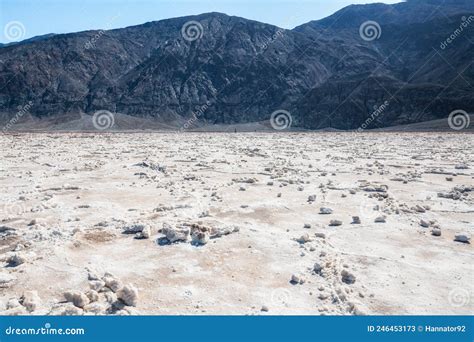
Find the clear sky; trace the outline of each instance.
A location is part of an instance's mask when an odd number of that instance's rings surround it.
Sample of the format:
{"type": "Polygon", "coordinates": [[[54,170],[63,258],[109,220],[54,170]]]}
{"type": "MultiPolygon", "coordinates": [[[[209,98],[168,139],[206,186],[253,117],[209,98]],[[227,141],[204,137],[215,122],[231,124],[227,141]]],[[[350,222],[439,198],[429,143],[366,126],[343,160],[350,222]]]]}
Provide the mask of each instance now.
{"type": "Polygon", "coordinates": [[[63,33],[74,32],[92,29],[107,29],[124,27],[162,19],[216,11],[269,23],[286,28],[292,28],[308,21],[323,18],[348,5],[379,2],[390,3],[400,2],[401,0],[255,0],[138,0],[131,1],[121,0],[0,0],[0,42],[4,43],[12,41],[12,37],[28,38],[49,33],[63,33]],[[8,29],[12,30],[19,27],[19,31],[7,33],[8,29]]]}

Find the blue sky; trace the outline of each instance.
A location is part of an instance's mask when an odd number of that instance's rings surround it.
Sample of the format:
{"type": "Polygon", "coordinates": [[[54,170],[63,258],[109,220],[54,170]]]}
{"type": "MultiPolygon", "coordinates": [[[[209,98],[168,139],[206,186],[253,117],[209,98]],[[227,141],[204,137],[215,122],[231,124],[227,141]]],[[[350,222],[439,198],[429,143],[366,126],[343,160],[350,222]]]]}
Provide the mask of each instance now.
{"type": "Polygon", "coordinates": [[[50,33],[61,33],[74,32],[92,29],[107,29],[123,27],[140,24],[145,22],[169,18],[215,11],[273,24],[285,28],[292,28],[308,21],[323,18],[348,5],[379,2],[390,3],[400,2],[400,0],[385,0],[381,1],[365,0],[241,0],[137,0],[133,1],[117,0],[0,0],[0,42],[5,43],[11,41],[15,37],[25,39],[38,35],[50,33]],[[12,27],[21,28],[14,34],[6,34],[7,29],[12,27]]]}

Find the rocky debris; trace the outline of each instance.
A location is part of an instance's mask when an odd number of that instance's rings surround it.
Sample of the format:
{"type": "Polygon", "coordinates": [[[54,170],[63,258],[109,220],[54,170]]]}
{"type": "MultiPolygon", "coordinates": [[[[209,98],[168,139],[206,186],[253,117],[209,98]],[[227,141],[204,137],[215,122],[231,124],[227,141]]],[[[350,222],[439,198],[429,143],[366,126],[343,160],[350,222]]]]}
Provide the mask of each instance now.
{"type": "Polygon", "coordinates": [[[7,258],[8,267],[16,267],[25,263],[26,262],[26,258],[23,254],[15,253],[10,256],[7,258]]]}
{"type": "Polygon", "coordinates": [[[189,175],[186,175],[182,178],[186,181],[192,181],[197,180],[197,179],[196,175],[192,174],[187,174],[189,175]]]}
{"type": "Polygon", "coordinates": [[[122,284],[120,280],[110,273],[107,273],[107,271],[102,279],[105,284],[105,286],[114,292],[117,292],[122,286],[122,284]]]}
{"type": "Polygon", "coordinates": [[[151,235],[151,229],[149,225],[140,223],[134,223],[136,224],[127,225],[123,227],[123,234],[135,234],[135,238],[138,239],[148,239],[151,235]]]}
{"type": "Polygon", "coordinates": [[[352,224],[361,224],[361,221],[359,216],[352,216],[352,224]]]}
{"type": "Polygon", "coordinates": [[[204,245],[208,242],[209,238],[210,230],[208,227],[200,225],[193,225],[191,228],[192,245],[204,245]]]}
{"type": "Polygon", "coordinates": [[[117,292],[117,298],[124,302],[127,305],[132,306],[136,306],[138,302],[138,290],[131,284],[129,284],[124,286],[118,291],[117,292]]]}
{"type": "Polygon", "coordinates": [[[470,186],[460,185],[459,186],[455,186],[453,189],[453,191],[460,192],[458,193],[464,194],[469,192],[473,192],[474,190],[474,186],[470,186]]]}
{"type": "MultiPolygon", "coordinates": [[[[136,306],[138,302],[138,291],[132,284],[122,285],[121,281],[111,273],[106,272],[101,279],[90,280],[88,285],[92,288],[85,292],[73,290],[65,292],[63,295],[67,303],[62,303],[51,311],[52,314],[69,315],[81,315],[85,313],[98,315],[111,314],[122,315],[137,314],[137,312],[128,309],[126,306],[136,306]]],[[[94,274],[93,278],[98,278],[94,274]]]]}
{"type": "Polygon", "coordinates": [[[106,305],[102,303],[94,302],[88,304],[83,308],[84,312],[85,312],[96,315],[104,315],[106,312],[106,305]]]}
{"type": "Polygon", "coordinates": [[[295,274],[294,273],[291,277],[290,283],[294,285],[298,284],[302,284],[305,283],[305,280],[303,276],[295,274]]]}
{"type": "Polygon", "coordinates": [[[101,280],[92,280],[94,281],[89,281],[89,285],[92,291],[93,290],[99,292],[104,288],[105,284],[105,282],[101,280]]]}
{"type": "Polygon", "coordinates": [[[422,219],[420,221],[420,226],[425,227],[423,228],[428,228],[430,226],[430,222],[426,221],[422,219]]]}
{"type": "Polygon", "coordinates": [[[126,234],[134,234],[141,233],[147,226],[144,224],[130,224],[132,225],[127,225],[123,227],[123,233],[126,234]]]}
{"type": "Polygon", "coordinates": [[[312,240],[310,239],[309,234],[303,234],[302,236],[295,240],[299,243],[302,244],[303,244],[312,240]]]}
{"type": "Polygon", "coordinates": [[[319,238],[325,239],[326,237],[325,233],[320,232],[316,232],[315,235],[318,239],[319,238]]]}
{"type": "Polygon", "coordinates": [[[142,231],[136,234],[135,237],[137,239],[149,239],[151,235],[151,230],[149,226],[148,225],[144,227],[142,231]]]}
{"type": "Polygon", "coordinates": [[[235,178],[231,180],[236,183],[240,183],[253,184],[257,182],[257,179],[255,178],[249,178],[244,177],[240,178],[235,178]]]}
{"type": "Polygon", "coordinates": [[[319,263],[316,262],[313,267],[313,271],[317,274],[321,274],[322,271],[324,267],[319,263]]]}
{"type": "Polygon", "coordinates": [[[78,291],[68,291],[63,294],[63,295],[66,300],[66,301],[71,302],[77,307],[82,308],[88,304],[89,304],[90,300],[86,294],[82,292],[78,291]]]}
{"type": "Polygon", "coordinates": [[[190,233],[190,229],[187,227],[183,226],[174,228],[170,225],[166,223],[163,223],[163,227],[160,231],[161,233],[165,235],[165,239],[166,239],[168,243],[183,242],[189,241],[188,240],[190,233]]]}
{"type": "Polygon", "coordinates": [[[446,198],[456,200],[460,200],[470,192],[474,191],[474,186],[470,187],[470,186],[461,185],[459,186],[455,186],[451,191],[447,192],[440,192],[436,195],[440,198],[446,198]]]}
{"type": "Polygon", "coordinates": [[[377,192],[375,192],[368,195],[369,199],[370,198],[378,199],[379,201],[390,198],[388,193],[377,192]]]}
{"type": "Polygon", "coordinates": [[[155,212],[160,212],[171,211],[179,209],[187,209],[192,208],[190,205],[186,204],[182,204],[171,206],[167,206],[159,204],[161,205],[153,210],[155,212]]]}
{"type": "MultiPolygon", "coordinates": [[[[127,220],[122,222],[111,218],[111,213],[107,212],[97,213],[98,216],[88,217],[86,212],[79,213],[82,219],[81,223],[65,221],[70,217],[74,219],[75,213],[65,212],[63,217],[58,217],[54,211],[36,214],[26,213],[22,219],[9,220],[2,221],[17,228],[16,232],[21,235],[11,242],[2,240],[6,244],[1,246],[2,251],[17,250],[13,253],[23,253],[37,248],[48,247],[48,249],[40,252],[44,259],[39,259],[34,268],[30,263],[14,268],[3,268],[4,272],[11,275],[17,275],[20,280],[18,285],[5,291],[4,303],[13,292],[21,295],[22,290],[18,290],[18,286],[28,285],[28,289],[37,289],[42,298],[53,289],[46,290],[44,295],[39,290],[36,279],[31,278],[38,274],[37,267],[48,267],[44,270],[55,281],[58,288],[68,289],[72,281],[76,282],[76,278],[68,280],[59,278],[63,275],[62,270],[69,269],[81,261],[86,265],[97,265],[97,267],[103,267],[109,264],[100,262],[100,258],[109,254],[115,258],[122,255],[117,246],[114,250],[113,245],[121,245],[128,248],[124,252],[123,257],[130,256],[134,253],[142,253],[147,251],[134,250],[134,248],[146,247],[150,241],[135,242],[125,239],[118,239],[112,244],[90,245],[79,247],[73,244],[79,239],[73,238],[64,245],[60,240],[61,245],[55,243],[52,247],[70,247],[76,256],[70,260],[60,257],[69,249],[62,250],[58,257],[52,255],[48,245],[49,241],[41,239],[33,240],[25,239],[35,234],[43,235],[45,239],[49,239],[49,234],[58,227],[64,228],[64,237],[68,239],[73,228],[80,227],[87,231],[89,225],[105,220],[110,223],[105,227],[115,233],[120,233],[123,226],[134,222],[143,223],[169,222],[173,227],[184,225],[184,222],[196,222],[201,219],[196,218],[197,210],[185,210],[173,212],[152,213],[149,200],[150,195],[157,195],[163,193],[162,198],[172,204],[176,201],[188,200],[193,192],[196,198],[208,198],[218,188],[224,199],[222,206],[218,203],[214,203],[209,209],[216,216],[212,219],[210,218],[202,219],[202,225],[211,228],[213,220],[227,222],[238,221],[239,214],[245,214],[242,222],[247,228],[240,234],[233,235],[223,240],[213,241],[208,237],[209,241],[204,248],[193,248],[188,245],[177,245],[157,250],[151,254],[158,252],[163,258],[170,255],[183,256],[177,265],[174,260],[164,260],[165,273],[174,269],[171,277],[177,277],[181,279],[184,273],[186,279],[190,280],[194,279],[193,275],[185,272],[188,267],[189,257],[193,258],[192,253],[200,265],[204,267],[203,271],[207,273],[209,264],[205,262],[205,258],[208,254],[206,250],[220,255],[223,262],[237,252],[246,252],[241,254],[246,263],[250,262],[254,275],[254,268],[257,269],[268,261],[272,261],[270,267],[277,268],[283,262],[288,261],[288,254],[295,259],[291,265],[287,263],[278,271],[284,275],[283,280],[288,282],[293,272],[303,271],[307,281],[303,286],[293,286],[295,299],[294,303],[301,303],[305,299],[311,298],[316,299],[316,303],[305,305],[300,310],[314,310],[313,304],[320,305],[316,297],[320,291],[314,290],[322,283],[330,299],[325,303],[329,308],[328,314],[339,314],[339,304],[332,304],[331,295],[339,284],[354,291],[355,297],[364,286],[361,275],[358,270],[359,265],[364,275],[373,275],[377,278],[377,272],[382,271],[387,262],[379,258],[375,258],[368,264],[358,256],[367,255],[371,258],[378,255],[377,251],[383,250],[385,244],[391,248],[395,248],[395,254],[390,254],[390,259],[398,260],[399,254],[396,249],[399,244],[399,240],[408,243],[414,239],[430,245],[430,250],[437,253],[448,247],[446,239],[453,241],[455,230],[450,230],[455,227],[459,232],[465,230],[471,233],[469,223],[470,203],[472,199],[472,193],[468,193],[465,203],[455,203],[455,201],[436,198],[436,192],[448,190],[455,184],[443,182],[435,186],[440,190],[434,190],[429,185],[433,179],[438,180],[445,178],[424,175],[422,179],[406,187],[401,184],[390,183],[391,196],[388,200],[380,201],[373,200],[368,202],[373,206],[378,203],[380,207],[378,212],[367,213],[368,219],[356,212],[360,203],[371,195],[380,194],[360,190],[353,196],[343,199],[338,196],[344,192],[348,193],[348,189],[356,183],[356,177],[363,177],[365,173],[364,168],[358,169],[357,165],[354,165],[354,174],[350,174],[350,179],[344,179],[344,175],[333,178],[340,188],[336,191],[329,190],[329,185],[321,190],[317,189],[319,174],[310,174],[306,179],[311,182],[311,186],[305,186],[306,192],[296,193],[296,186],[285,186],[278,188],[281,183],[280,176],[274,178],[276,186],[272,187],[261,186],[248,188],[270,197],[267,202],[262,196],[246,196],[246,193],[238,193],[235,185],[229,184],[229,175],[243,173],[242,166],[231,165],[238,170],[231,170],[231,166],[223,165],[215,179],[210,179],[200,171],[197,172],[198,178],[206,183],[195,182],[181,186],[182,175],[187,172],[192,172],[192,165],[186,170],[187,164],[183,163],[171,168],[172,173],[180,171],[175,185],[169,185],[169,189],[174,189],[174,194],[167,193],[166,182],[153,184],[144,187],[144,192],[139,195],[140,201],[133,205],[133,211],[116,213],[117,217],[127,220]],[[443,237],[437,238],[430,235],[430,231],[435,228],[431,221],[428,229],[421,229],[419,225],[420,219],[430,220],[435,217],[441,217],[443,224],[443,237]],[[352,263],[351,267],[346,269],[357,276],[357,284],[347,285],[341,282],[341,270],[340,266],[343,261],[352,263]],[[421,210],[425,210],[425,214],[417,214],[412,211],[408,214],[403,213],[395,215],[395,208],[401,211],[404,204],[409,211],[416,203],[420,203],[421,210]],[[300,246],[287,238],[297,238],[306,232],[314,240],[300,246]],[[322,200],[318,197],[319,202],[310,205],[304,202],[310,193],[324,194],[323,190],[327,191],[322,200]],[[350,229],[346,224],[351,222],[351,213],[364,220],[364,225],[357,225],[350,229]],[[322,206],[334,207],[333,214],[326,217],[317,214],[322,206]],[[375,217],[383,214],[387,215],[387,223],[380,225],[372,223],[375,217]],[[344,224],[340,227],[327,227],[328,222],[334,218],[340,218],[344,224]],[[28,227],[25,225],[33,218],[32,214],[39,220],[44,220],[45,224],[28,227]],[[375,236],[374,241],[367,241],[367,250],[356,250],[361,246],[365,246],[364,237],[375,236]],[[273,223],[286,229],[268,231],[264,228],[273,223]],[[274,255],[267,255],[273,245],[282,248],[274,255]],[[25,244],[26,241],[32,241],[32,246],[27,246],[23,249],[16,250],[18,244],[25,244]],[[301,222],[311,223],[313,229],[303,229],[301,222]],[[274,198],[278,191],[286,192],[282,199],[274,198]],[[433,208],[433,212],[426,211],[423,204],[430,204],[433,208]],[[237,209],[242,203],[246,203],[248,210],[237,209]],[[343,242],[350,238],[354,238],[354,245],[343,242]],[[323,250],[329,254],[323,258],[318,256],[323,250]],[[327,232],[328,240],[323,240],[325,235],[316,231],[327,232]],[[313,291],[313,297],[305,298],[309,291],[313,291]],[[419,189],[416,194],[403,192],[419,189]],[[313,264],[317,261],[320,266],[313,269],[313,264]],[[388,230],[372,229],[376,227],[382,228],[386,226],[388,230]],[[93,250],[93,255],[83,255],[93,250]],[[306,253],[305,258],[297,258],[304,253],[306,253]],[[327,266],[328,262],[332,262],[332,266],[327,266]],[[251,244],[251,249],[245,248],[251,244]],[[274,241],[281,241],[275,245],[274,241]],[[31,279],[31,283],[26,284],[29,280],[31,279]],[[237,195],[241,197],[231,198],[237,195]],[[319,270],[321,275],[316,274],[319,270]],[[309,252],[313,248],[313,253],[309,252]]],[[[96,290],[87,291],[89,286],[85,284],[85,288],[76,287],[72,289],[81,291],[89,298],[89,303],[81,310],[76,311],[84,314],[90,313],[112,312],[123,315],[126,311],[123,306],[116,303],[120,301],[101,279],[103,274],[91,276],[91,282],[97,282],[96,290]],[[112,303],[115,303],[112,311],[112,303]]],[[[456,277],[456,267],[448,269],[440,265],[444,271],[440,273],[424,272],[419,263],[423,264],[424,254],[413,255],[409,253],[406,260],[400,259],[400,266],[393,275],[398,275],[399,268],[409,268],[402,280],[411,285],[413,273],[419,275],[421,282],[429,278],[443,279],[443,274],[456,277]]],[[[172,297],[153,297],[151,292],[144,296],[149,302],[144,306],[149,314],[163,311],[163,303],[171,303],[172,297]]],[[[143,265],[135,263],[130,260],[111,264],[112,269],[132,277],[137,273],[127,271],[129,267],[147,268],[149,261],[144,255],[143,265]]],[[[452,248],[448,248],[447,253],[460,259],[459,265],[466,264],[467,251],[471,246],[451,242],[452,248]]],[[[410,168],[425,170],[425,164],[418,167],[402,160],[399,166],[403,172],[410,168]]],[[[189,306],[178,301],[171,307],[190,312],[194,310],[192,304],[189,306]]],[[[251,299],[245,298],[232,298],[231,302],[241,300],[244,304],[241,309],[236,309],[236,312],[244,312],[251,299]]],[[[120,180],[117,184],[115,180],[110,185],[125,189],[127,185],[125,180],[120,180]]],[[[143,279],[140,283],[147,291],[152,284],[151,279],[143,279]]],[[[456,178],[456,182],[469,182],[470,173],[469,175],[460,175],[456,178]]],[[[373,307],[384,298],[378,298],[373,301],[367,297],[366,301],[370,301],[371,310],[378,311],[373,307]]],[[[262,304],[272,304],[258,301],[252,304],[258,310],[262,304]]],[[[227,276],[239,278],[239,273],[234,270],[227,276]]],[[[204,303],[204,308],[213,312],[219,311],[204,303]]],[[[190,237],[187,242],[195,238],[191,226],[187,226],[190,230],[190,237]]],[[[101,203],[91,202],[93,208],[102,208],[101,203]]],[[[396,301],[395,305],[399,308],[404,308],[403,301],[396,301]]],[[[131,278],[123,279],[127,285],[129,281],[139,285],[131,278]]],[[[36,199],[34,194],[27,194],[32,201],[36,199]]],[[[136,187],[140,187],[146,183],[137,181],[136,187]]],[[[377,158],[392,158],[385,155],[377,155],[377,158]]],[[[193,294],[197,303],[200,299],[198,294],[193,294]]],[[[346,174],[349,166],[344,164],[345,170],[341,173],[346,174]]],[[[433,296],[427,296],[418,300],[428,300],[433,296]]],[[[71,210],[76,207],[78,203],[70,205],[71,210]]],[[[384,292],[376,290],[376,297],[384,292]]],[[[129,180],[135,180],[132,175],[128,174],[129,180]]],[[[444,164],[449,168],[450,164],[447,160],[444,164]]],[[[272,308],[272,312],[284,308],[272,308]]],[[[69,304],[74,305],[68,302],[68,310],[72,310],[69,304]]],[[[462,283],[467,279],[457,279],[462,283]]],[[[389,291],[390,284],[385,281],[389,291]]],[[[139,289],[140,300],[143,295],[139,289]]],[[[377,176],[372,179],[383,179],[377,176]]],[[[442,289],[437,289],[441,292],[436,294],[441,295],[442,289]]],[[[247,165],[253,169],[255,165],[247,165]]],[[[154,247],[150,244],[146,249],[154,247]]],[[[366,211],[364,206],[360,211],[366,211]]],[[[3,252],[4,256],[10,252],[3,252]]],[[[30,191],[30,188],[21,191],[30,191]]],[[[90,200],[89,196],[83,196],[90,200]]],[[[363,293],[368,297],[369,293],[363,293]]],[[[52,300],[46,297],[42,299],[52,300]]],[[[239,160],[238,155],[235,160],[239,160]]],[[[156,239],[160,236],[152,237],[156,239]]],[[[204,275],[203,280],[207,279],[204,275]]],[[[87,272],[83,274],[87,276],[87,272]]]]}
{"type": "Polygon", "coordinates": [[[209,239],[215,239],[240,231],[240,227],[232,225],[219,227],[217,223],[215,224],[206,225],[200,222],[196,223],[180,223],[177,228],[173,228],[168,224],[164,223],[160,232],[166,236],[158,240],[160,245],[173,243],[176,242],[187,242],[190,235],[192,237],[191,244],[196,245],[203,245],[207,243],[209,239]]]}
{"type": "Polygon", "coordinates": [[[197,229],[201,231],[208,232],[209,232],[209,238],[213,239],[222,237],[223,236],[231,234],[240,230],[239,227],[235,226],[228,226],[218,227],[214,225],[211,225],[207,226],[200,223],[194,223],[192,224],[185,224],[190,227],[192,228],[190,229],[197,229]]]}
{"type": "Polygon", "coordinates": [[[57,315],[66,316],[75,316],[82,315],[84,314],[84,310],[80,308],[75,306],[72,302],[68,302],[64,303],[61,303],[56,305],[50,310],[49,315],[50,315],[59,316],[57,315]]]}
{"type": "Polygon", "coordinates": [[[19,301],[21,305],[25,307],[27,311],[32,312],[36,310],[41,304],[41,300],[37,292],[37,291],[32,290],[34,291],[25,291],[19,301]]]}
{"type": "Polygon", "coordinates": [[[430,210],[430,207],[426,205],[422,206],[417,204],[416,206],[412,207],[412,210],[419,213],[424,213],[428,210],[430,210]]]}
{"type": "Polygon", "coordinates": [[[319,299],[324,300],[328,299],[330,296],[330,294],[326,292],[321,292],[318,296],[319,299]]]}
{"type": "Polygon", "coordinates": [[[338,226],[342,225],[342,221],[335,219],[333,220],[331,220],[329,224],[329,226],[338,226]]]}
{"type": "Polygon", "coordinates": [[[6,237],[17,235],[16,230],[17,229],[5,226],[0,226],[0,238],[8,238],[6,237]]]}
{"type": "MultiPolygon", "coordinates": [[[[36,258],[36,254],[33,252],[18,252],[23,248],[16,248],[14,252],[10,252],[6,254],[5,255],[5,259],[4,259],[7,263],[8,268],[9,267],[16,267],[31,261],[36,258]]],[[[23,245],[19,245],[17,246],[21,246],[23,245]]]]}
{"type": "Polygon", "coordinates": [[[437,196],[440,198],[445,198],[450,199],[457,200],[461,199],[462,195],[463,194],[453,191],[449,192],[441,192],[437,193],[437,196]]]}
{"type": "Polygon", "coordinates": [[[440,228],[434,228],[431,230],[431,234],[434,236],[441,236],[442,233],[440,228]]]}
{"type": "Polygon", "coordinates": [[[117,295],[115,293],[111,292],[106,292],[105,294],[105,298],[107,302],[107,303],[112,304],[114,304],[117,300],[117,295]]]}
{"type": "Polygon", "coordinates": [[[87,268],[86,269],[88,272],[88,280],[90,281],[101,280],[101,277],[95,272],[87,268]]]}
{"type": "Polygon", "coordinates": [[[237,226],[231,225],[230,226],[218,227],[211,227],[211,231],[210,238],[212,239],[217,238],[237,232],[241,231],[239,230],[241,229],[237,226]]]}
{"type": "Polygon", "coordinates": [[[370,192],[380,192],[384,193],[388,191],[388,186],[386,185],[382,185],[366,183],[364,183],[360,185],[360,187],[363,191],[370,192]]]}
{"type": "Polygon", "coordinates": [[[356,279],[355,275],[354,275],[345,269],[344,268],[341,272],[341,278],[342,276],[341,281],[347,284],[351,284],[355,283],[356,279]]]}
{"type": "Polygon", "coordinates": [[[152,162],[148,161],[144,161],[133,165],[134,166],[146,168],[148,168],[155,171],[161,172],[165,174],[167,173],[166,170],[166,166],[162,166],[157,163],[152,162]]]}
{"type": "Polygon", "coordinates": [[[464,233],[456,233],[454,239],[454,241],[464,243],[470,244],[470,240],[471,238],[470,234],[466,233],[462,232],[464,233]]]}
{"type": "Polygon", "coordinates": [[[332,214],[333,210],[331,208],[325,207],[321,207],[319,213],[322,214],[332,214]]]}
{"type": "Polygon", "coordinates": [[[90,302],[95,302],[99,300],[99,293],[97,291],[93,290],[90,290],[85,293],[88,298],[90,302]]]}
{"type": "Polygon", "coordinates": [[[453,168],[458,169],[469,169],[468,165],[466,164],[458,164],[453,168]]]}
{"type": "Polygon", "coordinates": [[[386,221],[386,217],[385,215],[381,215],[381,216],[376,217],[374,221],[376,223],[385,223],[386,221]]]}

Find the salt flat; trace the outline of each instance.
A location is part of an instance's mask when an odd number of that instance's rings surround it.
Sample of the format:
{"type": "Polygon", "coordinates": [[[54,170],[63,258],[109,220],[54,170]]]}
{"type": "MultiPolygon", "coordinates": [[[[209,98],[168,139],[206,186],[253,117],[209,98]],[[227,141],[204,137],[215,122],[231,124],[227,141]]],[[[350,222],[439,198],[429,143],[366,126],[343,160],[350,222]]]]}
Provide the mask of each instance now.
{"type": "Polygon", "coordinates": [[[471,314],[474,310],[473,250],[469,240],[474,228],[474,134],[447,133],[50,133],[24,133],[1,135],[2,152],[0,170],[1,199],[0,214],[0,309],[3,314],[291,314],[471,314]]]}

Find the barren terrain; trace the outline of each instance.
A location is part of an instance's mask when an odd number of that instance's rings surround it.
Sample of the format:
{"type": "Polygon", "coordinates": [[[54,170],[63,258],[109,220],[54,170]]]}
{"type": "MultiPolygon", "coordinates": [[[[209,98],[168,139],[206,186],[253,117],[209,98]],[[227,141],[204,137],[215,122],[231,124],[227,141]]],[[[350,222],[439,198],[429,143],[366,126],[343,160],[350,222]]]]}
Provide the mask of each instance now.
{"type": "Polygon", "coordinates": [[[473,248],[469,240],[474,228],[474,134],[440,133],[295,133],[23,133],[1,135],[0,194],[0,309],[3,314],[278,314],[471,314],[474,310],[473,248]]]}

